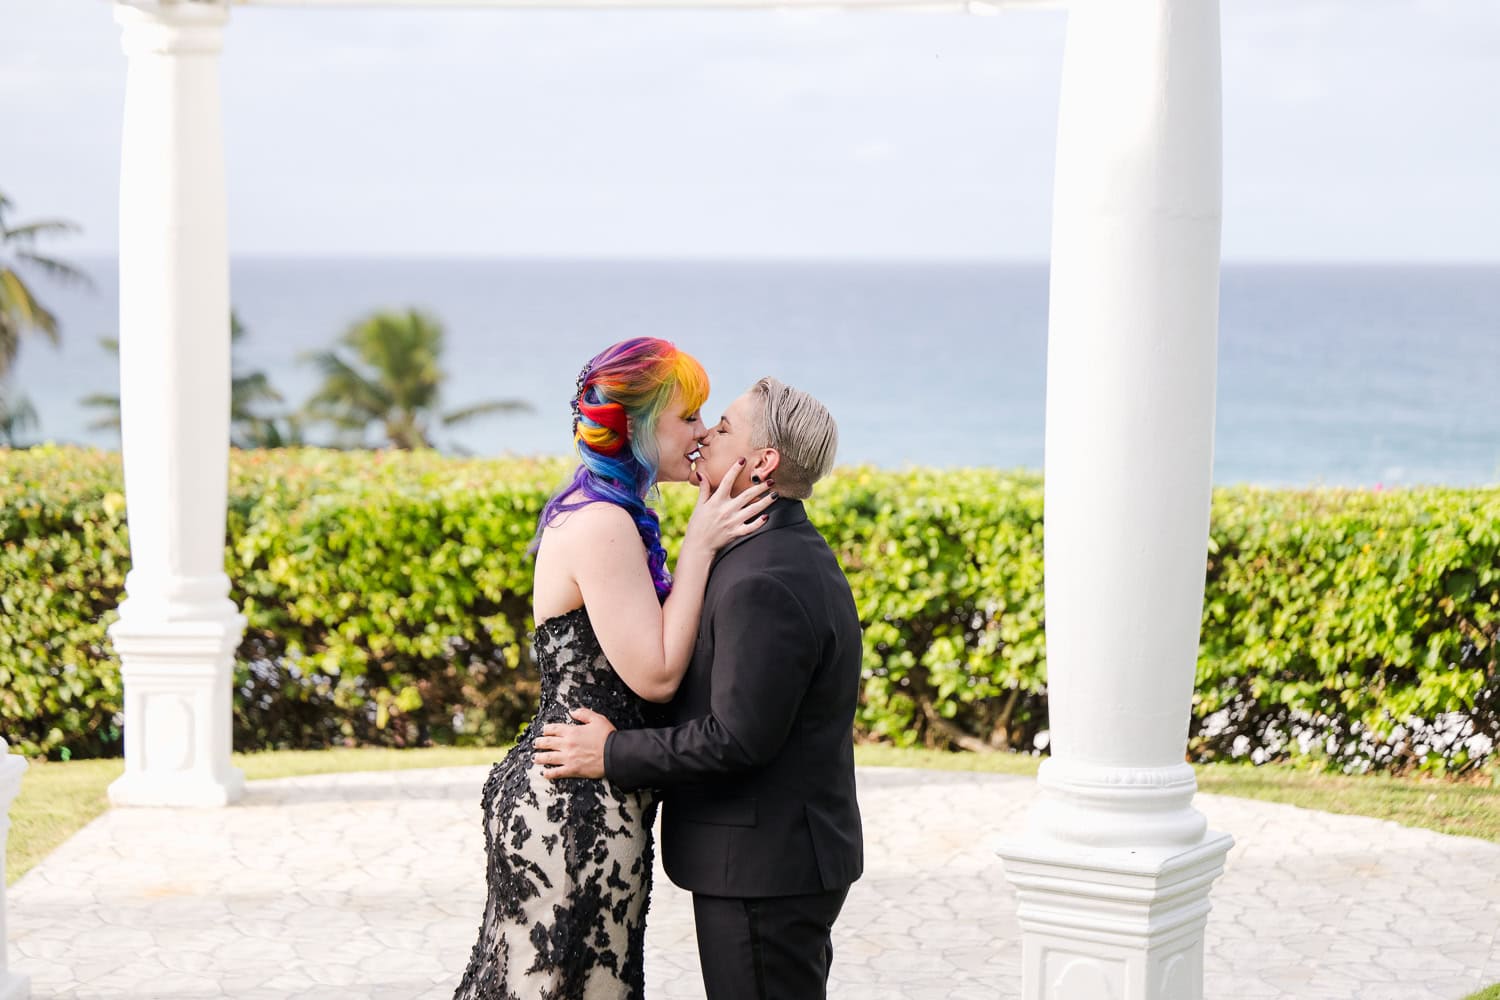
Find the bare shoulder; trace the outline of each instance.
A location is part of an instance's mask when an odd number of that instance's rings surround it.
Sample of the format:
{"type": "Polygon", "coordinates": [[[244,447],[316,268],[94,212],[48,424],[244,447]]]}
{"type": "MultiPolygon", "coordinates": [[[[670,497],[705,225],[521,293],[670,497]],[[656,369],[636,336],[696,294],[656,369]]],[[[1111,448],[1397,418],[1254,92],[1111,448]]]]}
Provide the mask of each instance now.
{"type": "Polygon", "coordinates": [[[551,539],[556,547],[585,548],[612,544],[620,540],[639,540],[638,530],[628,511],[618,505],[604,501],[597,501],[561,515],[543,531],[543,541],[551,539]]]}

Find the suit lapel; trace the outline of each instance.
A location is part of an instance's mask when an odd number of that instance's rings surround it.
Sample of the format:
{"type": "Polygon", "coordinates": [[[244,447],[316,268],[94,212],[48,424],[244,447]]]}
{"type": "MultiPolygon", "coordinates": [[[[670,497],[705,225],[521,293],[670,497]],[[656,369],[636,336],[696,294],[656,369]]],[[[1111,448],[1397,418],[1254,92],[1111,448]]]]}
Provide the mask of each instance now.
{"type": "Polygon", "coordinates": [[[807,516],[803,502],[795,499],[783,498],[773,502],[768,511],[768,521],[766,525],[754,532],[733,541],[720,550],[711,565],[710,573],[727,553],[749,541],[762,537],[772,531],[807,521],[807,516]]]}

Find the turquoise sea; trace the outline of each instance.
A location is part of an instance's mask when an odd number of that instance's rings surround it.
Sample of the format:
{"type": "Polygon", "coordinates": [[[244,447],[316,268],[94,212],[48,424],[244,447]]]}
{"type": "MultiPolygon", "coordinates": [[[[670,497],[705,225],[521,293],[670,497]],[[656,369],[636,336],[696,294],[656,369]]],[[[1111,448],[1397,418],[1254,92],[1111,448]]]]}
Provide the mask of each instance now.
{"type": "MultiPolygon", "coordinates": [[[[447,327],[448,406],[501,396],[528,399],[537,411],[466,426],[445,440],[479,454],[566,452],[569,443],[571,387],[582,361],[613,340],[645,334],[667,337],[701,357],[715,382],[709,416],[762,374],[774,374],[823,398],[841,423],[843,462],[1041,468],[1043,456],[1047,283],[1046,265],[969,262],[442,260],[261,258],[234,260],[232,299],[249,332],[236,358],[242,368],[265,370],[293,405],[310,393],[316,375],[300,358],[307,351],[329,346],[349,323],[371,308],[418,305],[436,312],[447,327]]],[[[1500,267],[1227,265],[1223,268],[1215,481],[1268,484],[1475,484],[1500,482],[1500,267]]],[[[115,360],[96,341],[115,332],[118,301],[113,260],[83,261],[96,283],[91,291],[37,282],[37,291],[63,322],[62,348],[26,342],[15,378],[41,416],[36,438],[113,446],[112,434],[88,431],[82,396],[116,388],[115,360]]]]}

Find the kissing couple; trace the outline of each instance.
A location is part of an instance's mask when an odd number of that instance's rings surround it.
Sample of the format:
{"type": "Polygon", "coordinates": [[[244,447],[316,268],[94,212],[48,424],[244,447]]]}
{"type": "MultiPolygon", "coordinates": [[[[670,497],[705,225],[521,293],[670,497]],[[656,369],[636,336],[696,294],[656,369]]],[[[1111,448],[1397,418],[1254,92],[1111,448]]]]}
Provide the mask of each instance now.
{"type": "Polygon", "coordinates": [[[861,629],[848,582],[829,546],[809,521],[803,503],[834,464],[838,429],[826,408],[808,394],[766,377],[733,401],[711,429],[702,420],[710,384],[700,362],[663,339],[637,338],[611,346],[587,363],[575,384],[574,437],[581,465],[541,512],[534,544],[534,649],[542,683],[539,713],[513,749],[490,772],[481,792],[488,894],[479,934],[454,1000],[641,1000],[644,996],[644,934],[653,867],[653,822],[660,803],[663,865],[672,882],[692,893],[700,961],[708,1000],[813,1000],[825,996],[832,957],[831,928],[864,864],[851,734],[863,660],[861,629]],[[647,503],[659,482],[694,482],[700,491],[673,570],[669,572],[657,514],[647,503]]]}

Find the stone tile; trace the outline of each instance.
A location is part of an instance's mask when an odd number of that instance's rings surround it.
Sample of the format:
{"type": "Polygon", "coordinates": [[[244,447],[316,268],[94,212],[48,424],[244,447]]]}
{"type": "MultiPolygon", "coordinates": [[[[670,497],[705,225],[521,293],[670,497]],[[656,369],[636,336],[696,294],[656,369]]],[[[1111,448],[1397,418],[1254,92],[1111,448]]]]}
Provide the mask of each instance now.
{"type": "Polygon", "coordinates": [[[1404,984],[1384,982],[1362,984],[1355,996],[1357,1000],[1458,1000],[1458,997],[1451,997],[1444,993],[1438,993],[1425,988],[1404,984]]]}

